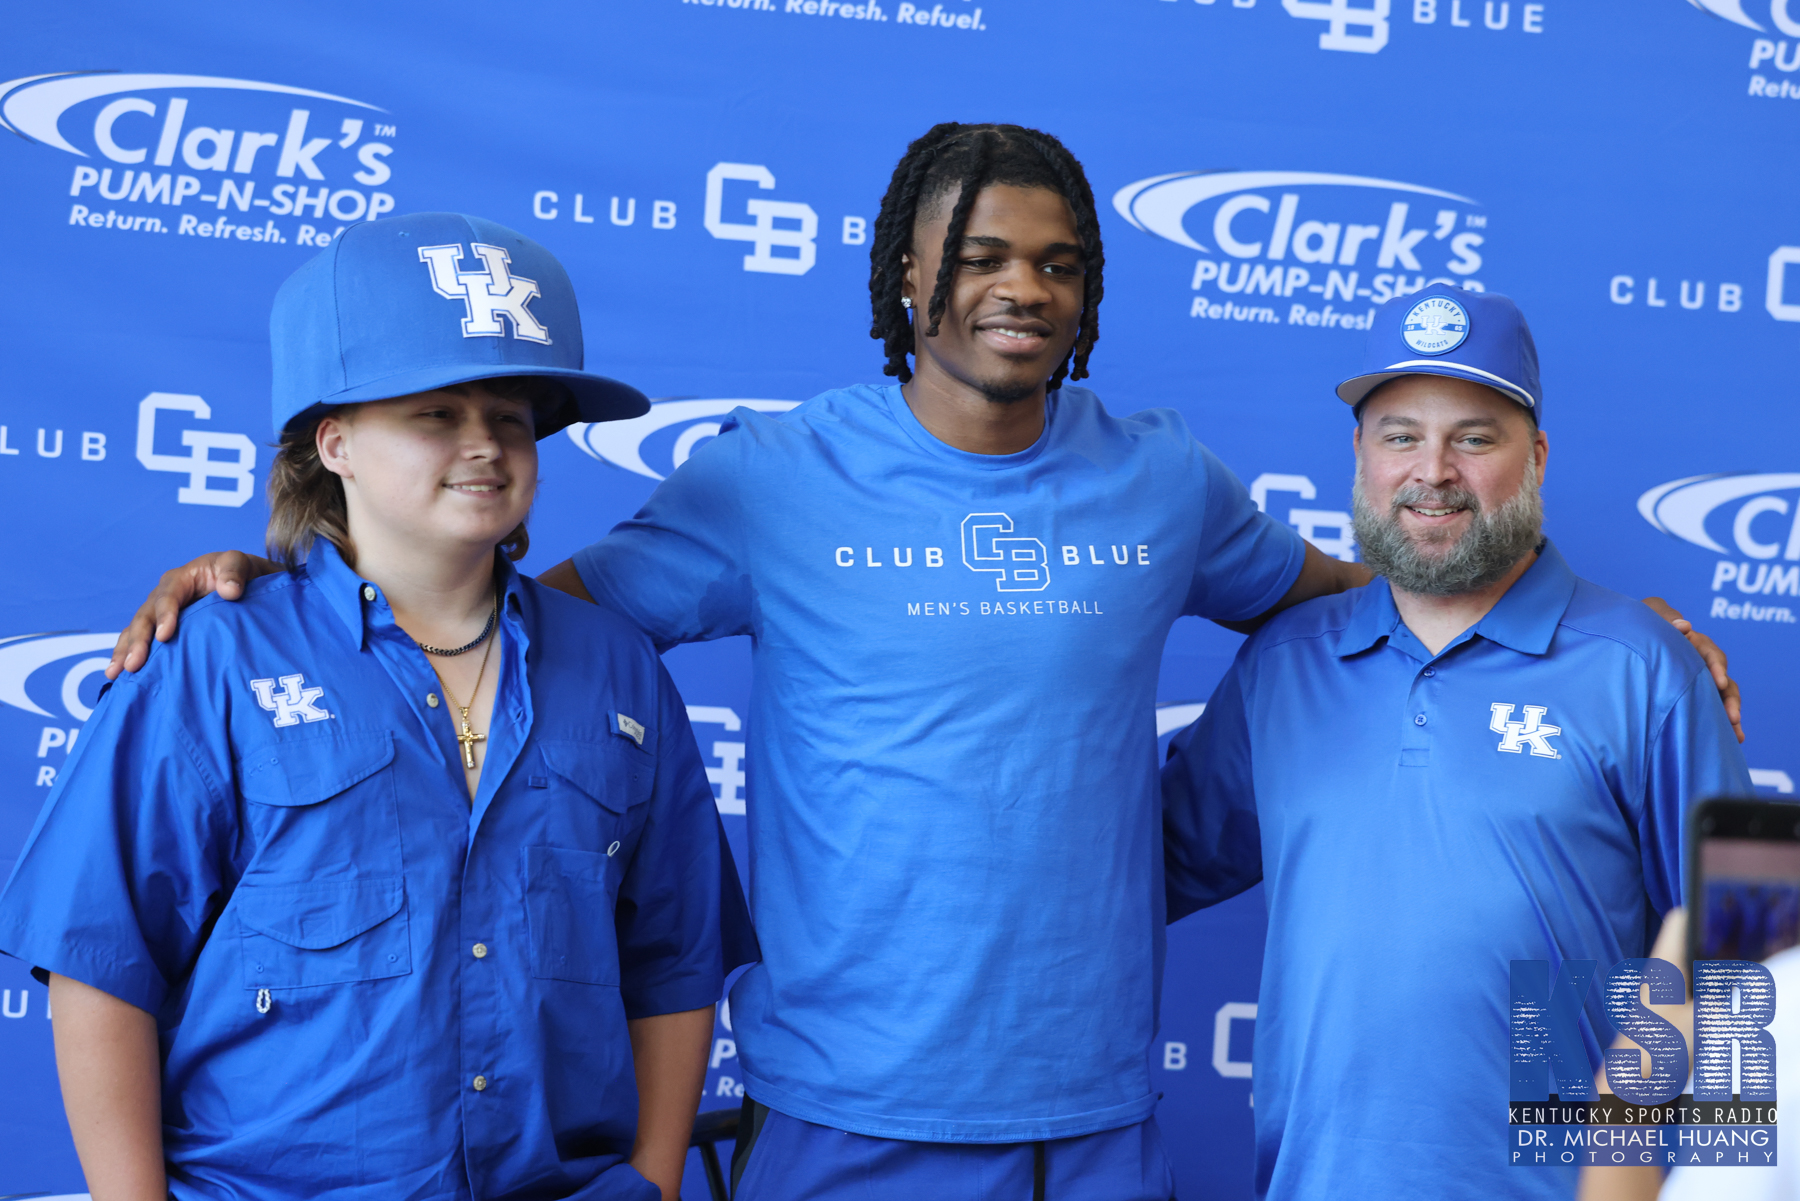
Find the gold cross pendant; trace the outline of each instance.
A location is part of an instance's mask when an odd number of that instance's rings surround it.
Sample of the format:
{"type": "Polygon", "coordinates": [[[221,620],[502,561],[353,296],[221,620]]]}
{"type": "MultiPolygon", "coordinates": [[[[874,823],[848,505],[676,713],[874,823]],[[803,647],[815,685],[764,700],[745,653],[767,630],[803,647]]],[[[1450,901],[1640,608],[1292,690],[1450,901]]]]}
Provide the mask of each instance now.
{"type": "Polygon", "coordinates": [[[474,743],[486,741],[486,735],[474,732],[468,720],[468,708],[459,707],[461,712],[461,731],[456,736],[456,741],[461,745],[466,769],[473,770],[476,766],[473,750],[474,743]]]}

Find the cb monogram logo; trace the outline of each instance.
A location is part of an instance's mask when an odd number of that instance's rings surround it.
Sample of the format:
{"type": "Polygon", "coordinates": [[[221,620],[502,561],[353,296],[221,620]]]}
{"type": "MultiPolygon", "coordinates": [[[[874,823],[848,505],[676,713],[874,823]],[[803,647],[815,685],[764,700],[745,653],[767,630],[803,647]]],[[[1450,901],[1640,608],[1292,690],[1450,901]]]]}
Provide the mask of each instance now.
{"type": "Polygon", "coordinates": [[[265,678],[251,680],[250,685],[260,707],[275,714],[273,725],[277,727],[289,727],[304,721],[309,723],[330,719],[333,715],[328,711],[317,708],[315,704],[323,695],[323,687],[305,687],[303,674],[290,674],[275,679],[265,678]],[[281,692],[274,691],[279,683],[281,692]]]}
{"type": "Polygon", "coordinates": [[[1496,748],[1502,752],[1521,753],[1527,744],[1532,756],[1559,759],[1561,754],[1549,744],[1548,738],[1562,734],[1561,726],[1542,723],[1547,707],[1528,705],[1523,707],[1524,721],[1511,721],[1515,705],[1495,703],[1491,706],[1490,730],[1504,735],[1496,748]]]}
{"type": "Polygon", "coordinates": [[[776,179],[765,165],[719,162],[707,174],[704,217],[704,226],[714,238],[750,242],[754,252],[743,257],[744,271],[796,275],[806,274],[816,263],[818,222],[816,211],[807,203],[753,198],[744,203],[753,223],[727,221],[724,216],[724,186],[727,181],[751,182],[764,191],[775,188],[776,179]],[[777,246],[794,253],[775,255],[777,246]],[[779,220],[792,224],[779,226],[774,223],[779,220]]]}
{"type": "Polygon", "coordinates": [[[1012,518],[1004,513],[976,513],[966,516],[961,524],[962,559],[969,570],[994,576],[997,590],[1003,592],[1042,591],[1050,582],[1047,548],[1040,539],[1022,536],[1009,537],[1014,528],[1012,518]]]}
{"type": "Polygon", "coordinates": [[[443,298],[463,300],[467,314],[462,323],[463,337],[501,337],[507,332],[499,319],[503,316],[510,320],[513,336],[533,343],[548,344],[552,341],[548,329],[528,310],[528,302],[541,294],[536,281],[511,274],[509,253],[502,247],[471,242],[472,252],[486,264],[486,271],[464,271],[457,269],[463,253],[461,244],[419,247],[418,258],[428,266],[433,290],[443,298]]]}

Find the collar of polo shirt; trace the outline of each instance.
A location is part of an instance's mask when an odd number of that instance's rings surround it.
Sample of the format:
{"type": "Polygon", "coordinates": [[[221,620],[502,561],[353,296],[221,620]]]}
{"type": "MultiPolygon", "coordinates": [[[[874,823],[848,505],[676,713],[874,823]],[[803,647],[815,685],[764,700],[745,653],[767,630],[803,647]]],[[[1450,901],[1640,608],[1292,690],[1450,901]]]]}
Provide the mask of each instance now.
{"type": "MultiPolygon", "coordinates": [[[[1537,559],[1473,628],[1471,632],[1525,654],[1545,655],[1575,590],[1576,577],[1553,543],[1546,540],[1539,550],[1537,559]]],[[[1340,658],[1366,651],[1384,637],[1390,636],[1401,622],[1390,587],[1384,579],[1379,579],[1361,591],[1349,623],[1339,633],[1335,652],[1340,658]]]]}

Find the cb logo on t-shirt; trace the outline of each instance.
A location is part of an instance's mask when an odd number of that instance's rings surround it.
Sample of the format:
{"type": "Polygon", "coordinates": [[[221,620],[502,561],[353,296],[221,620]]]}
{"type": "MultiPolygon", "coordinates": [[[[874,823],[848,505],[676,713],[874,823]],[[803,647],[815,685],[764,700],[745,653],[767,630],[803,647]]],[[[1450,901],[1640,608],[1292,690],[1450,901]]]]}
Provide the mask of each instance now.
{"type": "Polygon", "coordinates": [[[1012,535],[1014,528],[1013,520],[1005,513],[972,513],[963,519],[961,526],[961,542],[963,562],[970,570],[994,576],[997,590],[1003,592],[1042,591],[1050,581],[1048,552],[1045,544],[1037,538],[1012,535]]]}

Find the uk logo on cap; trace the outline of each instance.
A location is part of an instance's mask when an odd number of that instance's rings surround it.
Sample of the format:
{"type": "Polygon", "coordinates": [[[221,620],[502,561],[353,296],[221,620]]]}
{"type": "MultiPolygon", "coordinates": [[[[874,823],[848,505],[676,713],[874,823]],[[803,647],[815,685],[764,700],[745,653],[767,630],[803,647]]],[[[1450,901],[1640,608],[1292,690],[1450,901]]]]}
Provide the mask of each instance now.
{"type": "Polygon", "coordinates": [[[1402,338],[1406,345],[1416,353],[1435,355],[1447,353],[1461,344],[1468,335],[1470,327],[1468,314],[1456,301],[1444,296],[1433,296],[1420,301],[1409,310],[1402,324],[1402,338]]]}
{"type": "Polygon", "coordinates": [[[537,407],[534,429],[539,439],[576,421],[591,423],[638,417],[649,411],[649,401],[637,389],[586,369],[582,325],[572,282],[550,251],[513,230],[481,218],[457,213],[420,213],[352,225],[331,240],[326,249],[297,268],[277,292],[270,319],[273,377],[272,414],[277,432],[327,407],[382,400],[495,378],[535,376],[560,385],[537,407]]]}
{"type": "Polygon", "coordinates": [[[432,288],[440,297],[462,300],[467,314],[462,323],[463,337],[501,337],[506,331],[499,318],[505,316],[514,336],[543,345],[551,342],[549,331],[529,310],[529,302],[540,295],[537,281],[510,273],[510,256],[503,247],[477,242],[469,244],[475,255],[486,265],[486,271],[466,271],[457,269],[464,251],[460,244],[419,247],[418,257],[428,268],[432,288]]]}

